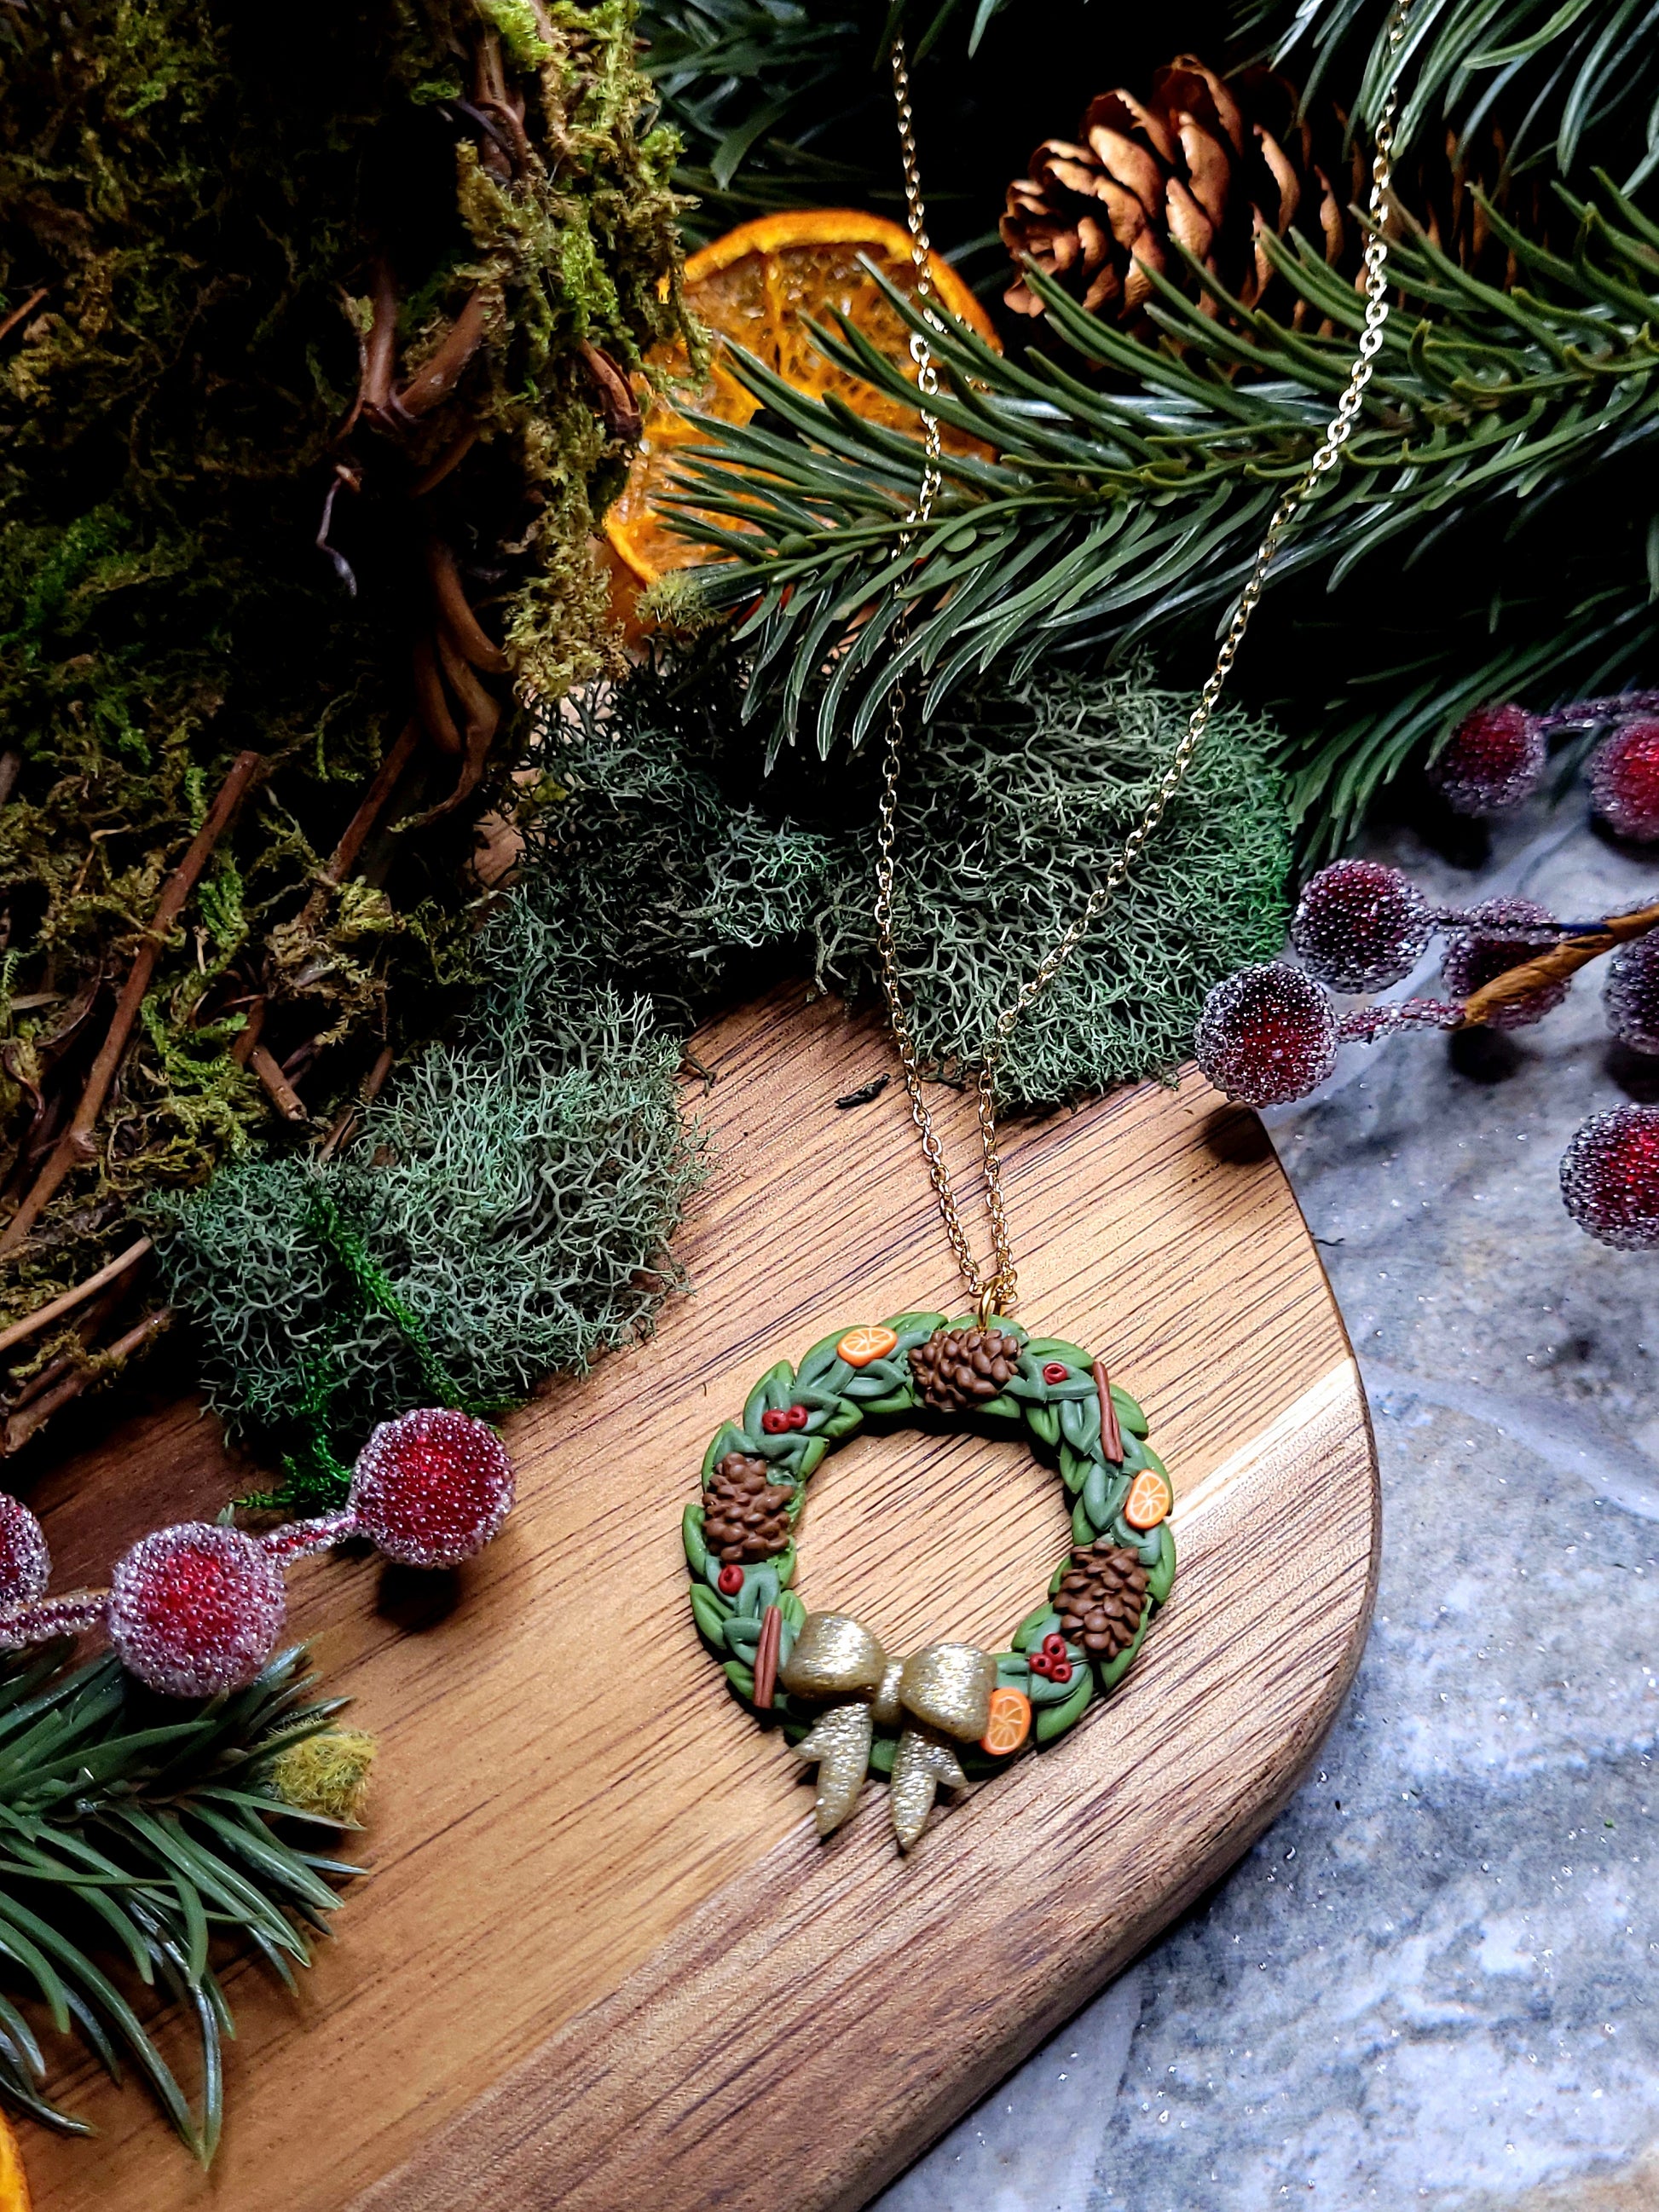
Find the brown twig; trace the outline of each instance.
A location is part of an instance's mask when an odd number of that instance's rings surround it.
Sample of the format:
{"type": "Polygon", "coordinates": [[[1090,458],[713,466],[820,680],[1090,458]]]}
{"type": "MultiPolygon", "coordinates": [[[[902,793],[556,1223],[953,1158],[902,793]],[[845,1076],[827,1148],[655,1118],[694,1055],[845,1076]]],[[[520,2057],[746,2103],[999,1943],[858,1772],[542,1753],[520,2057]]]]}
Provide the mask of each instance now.
{"type": "Polygon", "coordinates": [[[9,799],[21,770],[21,753],[15,750],[9,750],[0,755],[0,805],[3,805],[9,799]]]}
{"type": "Polygon", "coordinates": [[[161,1308],[148,1316],[95,1358],[95,1363],[77,1369],[54,1389],[7,1419],[0,1436],[0,1456],[12,1456],[63,1407],[82,1395],[91,1383],[126,1363],[137,1352],[171,1326],[173,1316],[170,1308],[161,1308]]]}
{"type": "Polygon", "coordinates": [[[1621,943],[1644,935],[1659,923],[1659,903],[1608,918],[1595,930],[1571,938],[1502,973],[1470,995],[1462,1004],[1463,1027],[1484,1024],[1493,1009],[1565,978],[1621,943]]]}
{"type": "Polygon", "coordinates": [[[417,714],[423,729],[441,750],[459,757],[463,751],[462,739],[446,699],[430,637],[422,635],[416,639],[412,649],[412,670],[417,714]]]}
{"type": "Polygon", "coordinates": [[[125,1050],[163,945],[213,851],[251,784],[264,763],[261,754],[248,750],[237,757],[200,830],[162,891],[152,921],[137,952],[103,1043],[88,1076],[75,1115],[44,1163],[36,1179],[0,1237],[0,1257],[19,1248],[57,1189],[74,1169],[96,1155],[93,1132],[125,1050]]]}
{"type": "Polygon", "coordinates": [[[135,1266],[153,1249],[152,1240],[145,1236],[79,1284],[0,1332],[0,1354],[72,1311],[135,1266]]]}
{"type": "Polygon", "coordinates": [[[489,745],[501,720],[501,706],[465,659],[451,647],[446,631],[440,629],[436,642],[445,678],[456,695],[467,718],[464,763],[450,795],[404,825],[410,830],[423,828],[453,811],[467,799],[481,782],[487,763],[489,745]]]}
{"type": "Polygon", "coordinates": [[[396,343],[397,296],[389,266],[383,258],[376,261],[374,270],[374,318],[363,358],[362,384],[358,405],[345,428],[351,428],[360,410],[379,418],[387,416],[392,405],[396,343]]]}
{"type": "Polygon", "coordinates": [[[267,1000],[262,995],[254,999],[248,1010],[244,1027],[230,1047],[229,1056],[234,1063],[245,1067],[259,1039],[267,1010],[267,1000]]]}
{"type": "Polygon", "coordinates": [[[441,619],[456,647],[471,665],[491,674],[506,674],[508,665],[505,655],[485,634],[467,599],[453,550],[444,540],[435,535],[428,539],[425,554],[428,574],[441,619]]]}
{"type": "Polygon", "coordinates": [[[257,1045],[249,1055],[249,1065],[285,1118],[293,1122],[302,1123],[309,1119],[303,1103],[270,1052],[264,1045],[257,1045]]]}
{"type": "Polygon", "coordinates": [[[389,1045],[382,1048],[359,1091],[357,1097],[344,1108],[316,1151],[319,1158],[330,1158],[353,1131],[362,1112],[379,1095],[394,1063],[394,1053],[389,1045]]]}
{"type": "Polygon", "coordinates": [[[630,445],[638,441],[642,430],[642,417],[637,399],[625,374],[607,354],[587,341],[579,341],[579,349],[590,378],[599,392],[601,413],[609,437],[630,445]]]}
{"type": "Polygon", "coordinates": [[[470,425],[444,449],[410,488],[409,497],[416,499],[426,496],[449,476],[477,443],[479,434],[477,425],[470,425]]]}
{"type": "Polygon", "coordinates": [[[0,343],[3,341],[15,326],[23,320],[46,295],[49,287],[42,286],[0,321],[0,343]]]}
{"type": "Polygon", "coordinates": [[[304,911],[305,921],[314,924],[326,902],[330,891],[339,887],[356,859],[370,831],[414,753],[418,741],[418,725],[413,720],[407,724],[386,756],[319,877],[304,911]]]}
{"type": "Polygon", "coordinates": [[[418,420],[438,406],[452,393],[483,338],[489,308],[488,294],[481,288],[470,294],[439,347],[389,403],[392,413],[418,420]]]}

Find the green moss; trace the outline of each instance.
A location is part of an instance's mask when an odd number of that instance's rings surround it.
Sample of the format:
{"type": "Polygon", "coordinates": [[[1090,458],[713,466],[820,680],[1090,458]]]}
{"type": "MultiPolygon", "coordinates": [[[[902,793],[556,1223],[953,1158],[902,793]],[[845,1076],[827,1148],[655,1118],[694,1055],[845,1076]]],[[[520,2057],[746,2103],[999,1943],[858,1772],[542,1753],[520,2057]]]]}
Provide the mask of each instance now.
{"type": "MultiPolygon", "coordinates": [[[[21,763],[0,817],[0,941],[12,963],[0,1024],[0,1183],[16,1192],[88,1063],[161,888],[239,750],[253,748],[270,763],[164,953],[90,1161],[70,1177],[22,1252],[0,1268],[0,1326],[86,1275],[127,1238],[127,1206],[146,1193],[199,1186],[220,1164],[283,1132],[259,1083],[229,1055],[248,1005],[265,1000],[263,1042],[281,1062],[301,1054],[307,1103],[326,1117],[386,1039],[401,1048],[441,1024],[471,971],[473,823],[507,792],[528,733],[517,684],[548,696],[610,665],[615,650],[592,529],[626,467],[579,350],[587,342],[626,367],[679,320],[672,135],[650,127],[651,94],[635,64],[632,0],[543,10],[511,0],[372,0],[360,9],[295,0],[278,35],[228,0],[69,0],[7,11],[0,32],[0,316],[33,301],[0,345],[0,720],[21,763]],[[471,562],[468,587],[507,650],[514,681],[483,781],[471,805],[414,835],[377,831],[343,889],[316,878],[409,709],[408,644],[426,603],[416,548],[427,517],[471,562]],[[404,369],[436,347],[474,289],[489,302],[485,339],[458,391],[407,451],[356,411],[378,256],[393,271],[404,369]],[[498,38],[531,151],[510,185],[485,173],[471,128],[451,109],[498,38]],[[465,426],[477,432],[472,456],[426,508],[410,507],[412,477],[465,426]],[[331,491],[331,544],[349,559],[350,591],[317,542],[331,491]]],[[[423,747],[399,800],[411,816],[451,788],[454,763],[423,747]]]]}

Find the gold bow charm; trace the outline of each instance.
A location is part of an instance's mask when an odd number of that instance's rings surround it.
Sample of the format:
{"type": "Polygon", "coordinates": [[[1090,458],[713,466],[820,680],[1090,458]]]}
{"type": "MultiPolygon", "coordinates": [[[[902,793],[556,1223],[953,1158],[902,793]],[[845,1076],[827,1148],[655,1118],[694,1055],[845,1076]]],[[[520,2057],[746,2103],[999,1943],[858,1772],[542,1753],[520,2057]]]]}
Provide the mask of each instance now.
{"type": "Polygon", "coordinates": [[[851,1814],[866,1773],[875,1725],[904,1724],[890,1773],[890,1808],[897,1842],[907,1851],[921,1833],[939,1785],[961,1786],[967,1779],[954,1753],[941,1736],[976,1743],[986,1733],[997,1675],[994,1656],[967,1644],[929,1644],[902,1662],[888,1657],[876,1637],[849,1615],[808,1613],[779,1678],[792,1697],[830,1702],[806,1737],[793,1747],[796,1757],[818,1765],[815,1808],[818,1834],[827,1837],[851,1814]]]}

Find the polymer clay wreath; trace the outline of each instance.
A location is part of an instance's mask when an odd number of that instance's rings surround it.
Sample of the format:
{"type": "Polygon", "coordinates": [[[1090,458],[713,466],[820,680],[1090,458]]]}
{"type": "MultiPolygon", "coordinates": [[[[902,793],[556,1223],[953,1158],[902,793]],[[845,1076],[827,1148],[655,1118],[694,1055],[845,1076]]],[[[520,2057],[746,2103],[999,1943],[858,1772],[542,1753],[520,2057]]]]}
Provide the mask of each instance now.
{"type": "Polygon", "coordinates": [[[1174,1579],[1176,1553],[1167,1519],[1175,1500],[1166,1469],[1147,1444],[1143,1411],[1085,1350],[1058,1338],[1035,1338],[1005,1319],[950,1321],[939,1313],[912,1313],[838,1332],[812,1346],[796,1370],[782,1360],[757,1382],[738,1423],[723,1423],[704,1455],[700,1501],[687,1507],[682,1524],[695,1620],[738,1696],[758,1713],[777,1716],[797,1757],[817,1763],[817,1832],[827,1837],[852,1814],[867,1772],[890,1777],[890,1817],[902,1850],[920,1837],[940,1785],[959,1786],[1027,1747],[1053,1743],[1126,1675],[1174,1579]],[[933,1644],[902,1660],[889,1656],[870,1629],[846,1614],[807,1612],[790,1586],[807,1480],[826,1455],[870,1419],[927,1414],[1025,1426],[1036,1450],[1055,1459],[1073,1503],[1073,1547],[1004,1652],[960,1643],[933,1644]]]}

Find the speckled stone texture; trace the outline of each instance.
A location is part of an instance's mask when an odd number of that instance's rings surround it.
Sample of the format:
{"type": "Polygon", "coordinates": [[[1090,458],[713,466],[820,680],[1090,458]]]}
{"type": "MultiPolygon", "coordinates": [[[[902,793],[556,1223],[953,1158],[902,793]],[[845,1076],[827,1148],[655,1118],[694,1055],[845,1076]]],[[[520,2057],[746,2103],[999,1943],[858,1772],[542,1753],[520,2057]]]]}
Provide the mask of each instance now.
{"type": "MultiPolygon", "coordinates": [[[[1254,2212],[1303,2203],[1333,2212],[1653,2212],[1659,2205],[1659,1887],[1655,1879],[1659,1569],[1659,1256],[1605,1249],[1573,1227],[1558,1195],[1559,1157],[1583,1116],[1629,1098],[1659,1101],[1659,1064],[1611,1044],[1601,1002],[1603,962],[1538,1027],[1504,1037],[1400,1034],[1371,1048],[1349,1048],[1318,1095],[1266,1116],[1323,1255],[1368,1381],[1381,1458],[1385,1523],[1377,1617],[1358,1682],[1309,1783],[1254,1852],[1145,1959],[878,2201],[889,2212],[1254,2212]]],[[[1659,895],[1659,864],[1591,831],[1583,791],[1499,828],[1485,866],[1454,869],[1405,832],[1371,848],[1414,874],[1437,904],[1521,893],[1575,918],[1637,906],[1659,895]]],[[[1435,951],[1387,998],[1437,989],[1435,951]]]]}

